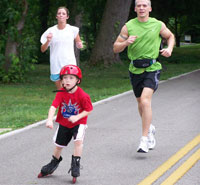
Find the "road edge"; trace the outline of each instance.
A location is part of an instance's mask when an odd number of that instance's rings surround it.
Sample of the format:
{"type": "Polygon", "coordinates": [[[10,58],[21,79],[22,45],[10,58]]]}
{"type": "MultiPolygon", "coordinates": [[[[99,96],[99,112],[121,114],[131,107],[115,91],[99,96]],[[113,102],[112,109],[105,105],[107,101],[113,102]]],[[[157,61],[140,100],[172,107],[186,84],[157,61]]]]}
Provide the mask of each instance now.
{"type": "MultiPolygon", "coordinates": [[[[23,128],[11,131],[7,133],[0,135],[0,140],[16,134],[23,132],[36,127],[41,125],[45,123],[46,121],[46,119],[45,119],[27,126],[23,128]]],[[[100,104],[102,104],[113,100],[132,93],[134,92],[131,90],[124,92],[120,94],[116,95],[113,96],[99,101],[94,103],[92,103],[94,107],[100,104]]],[[[171,80],[177,79],[190,74],[194,73],[198,71],[200,71],[200,69],[199,69],[186,73],[170,78],[169,79],[160,81],[159,84],[167,82],[171,80]]],[[[54,120],[56,117],[55,115],[54,120]]]]}

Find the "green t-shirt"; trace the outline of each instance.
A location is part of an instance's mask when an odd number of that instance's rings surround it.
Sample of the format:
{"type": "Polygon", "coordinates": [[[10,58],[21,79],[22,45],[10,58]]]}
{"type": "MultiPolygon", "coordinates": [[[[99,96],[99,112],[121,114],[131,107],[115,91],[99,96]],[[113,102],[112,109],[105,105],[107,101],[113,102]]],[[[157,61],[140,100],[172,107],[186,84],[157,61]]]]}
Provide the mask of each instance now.
{"type": "MultiPolygon", "coordinates": [[[[160,45],[161,41],[160,32],[162,24],[162,22],[157,20],[157,19],[149,17],[148,21],[146,22],[139,22],[137,18],[132,19],[126,23],[126,24],[128,31],[129,36],[133,35],[137,37],[134,43],[128,46],[128,57],[130,60],[143,59],[154,59],[158,58],[159,54],[160,45]]],[[[144,72],[145,71],[149,72],[158,70],[162,69],[161,63],[157,62],[146,68],[135,68],[131,62],[129,66],[129,71],[135,74],[140,74],[144,72]]]]}

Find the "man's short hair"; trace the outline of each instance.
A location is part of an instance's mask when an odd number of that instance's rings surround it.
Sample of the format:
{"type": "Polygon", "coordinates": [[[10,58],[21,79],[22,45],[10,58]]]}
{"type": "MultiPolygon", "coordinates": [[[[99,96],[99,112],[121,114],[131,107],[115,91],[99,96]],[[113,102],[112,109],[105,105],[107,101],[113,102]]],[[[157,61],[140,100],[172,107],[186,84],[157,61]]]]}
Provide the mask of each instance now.
{"type": "MultiPolygon", "coordinates": [[[[147,0],[150,7],[151,7],[151,0],[147,0]]],[[[135,7],[137,4],[137,0],[135,0],[135,7]]]]}

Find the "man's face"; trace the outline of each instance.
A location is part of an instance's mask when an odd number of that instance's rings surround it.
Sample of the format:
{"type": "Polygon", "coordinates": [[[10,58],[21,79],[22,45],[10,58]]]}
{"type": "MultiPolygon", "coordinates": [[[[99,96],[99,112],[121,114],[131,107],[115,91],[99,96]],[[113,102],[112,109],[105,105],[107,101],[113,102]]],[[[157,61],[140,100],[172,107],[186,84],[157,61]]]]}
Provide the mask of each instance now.
{"type": "Polygon", "coordinates": [[[151,3],[147,0],[137,0],[136,3],[135,8],[135,12],[136,12],[138,17],[143,18],[148,17],[149,15],[149,11],[150,13],[152,9],[149,3],[151,3]]]}

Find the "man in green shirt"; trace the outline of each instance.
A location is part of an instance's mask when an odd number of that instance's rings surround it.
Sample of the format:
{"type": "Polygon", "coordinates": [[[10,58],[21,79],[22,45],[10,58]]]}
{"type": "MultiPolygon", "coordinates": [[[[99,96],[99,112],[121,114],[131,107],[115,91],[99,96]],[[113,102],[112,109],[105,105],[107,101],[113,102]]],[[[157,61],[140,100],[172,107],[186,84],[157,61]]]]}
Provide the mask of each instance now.
{"type": "Polygon", "coordinates": [[[156,143],[154,135],[155,135],[155,126],[151,124],[152,120],[152,110],[151,106],[152,96],[155,91],[156,91],[160,77],[160,71],[162,68],[161,64],[157,60],[159,53],[165,57],[169,57],[171,56],[175,41],[174,36],[170,30],[166,26],[163,22],[158,20],[154,18],[149,17],[149,13],[152,11],[151,4],[151,0],[135,0],[135,12],[137,13],[137,17],[129,21],[122,27],[121,31],[114,44],[113,49],[115,53],[119,53],[123,51],[128,46],[128,57],[131,61],[129,68],[130,78],[133,88],[134,93],[136,97],[138,104],[138,109],[141,117],[142,123],[142,135],[139,146],[137,152],[147,153],[149,150],[154,148],[156,143]],[[161,37],[167,40],[167,48],[160,49],[161,37]]]}

